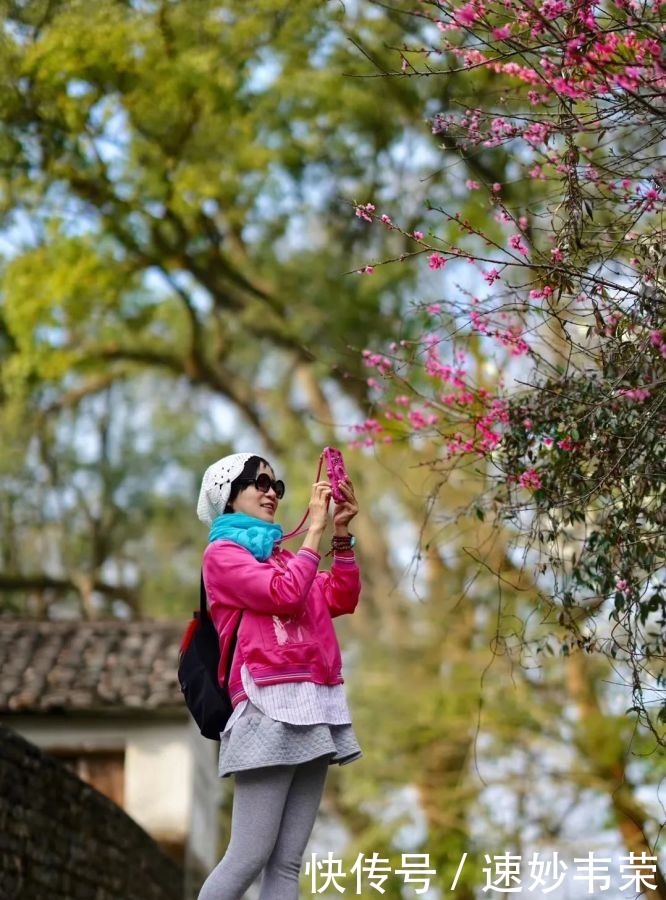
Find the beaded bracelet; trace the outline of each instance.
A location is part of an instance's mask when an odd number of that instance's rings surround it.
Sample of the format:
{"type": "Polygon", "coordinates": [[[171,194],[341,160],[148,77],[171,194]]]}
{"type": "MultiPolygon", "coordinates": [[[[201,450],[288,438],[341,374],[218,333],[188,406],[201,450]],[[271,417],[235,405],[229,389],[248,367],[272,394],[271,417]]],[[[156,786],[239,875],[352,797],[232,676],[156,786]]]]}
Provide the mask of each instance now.
{"type": "Polygon", "coordinates": [[[350,550],[354,547],[356,540],[354,535],[350,535],[346,536],[333,536],[331,540],[331,547],[333,551],[340,550],[350,550]]]}

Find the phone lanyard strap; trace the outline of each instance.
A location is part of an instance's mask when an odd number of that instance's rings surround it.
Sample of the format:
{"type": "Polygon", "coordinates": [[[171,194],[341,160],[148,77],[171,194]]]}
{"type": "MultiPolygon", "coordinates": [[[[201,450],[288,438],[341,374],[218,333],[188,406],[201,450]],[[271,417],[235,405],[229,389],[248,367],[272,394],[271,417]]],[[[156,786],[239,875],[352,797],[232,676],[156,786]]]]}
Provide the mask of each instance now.
{"type": "MultiPolygon", "coordinates": [[[[309,506],[303,517],[295,529],[282,537],[277,543],[280,544],[285,541],[308,531],[302,527],[309,516],[310,511],[309,506]]],[[[319,481],[323,463],[323,453],[320,455],[315,481],[319,481]]]]}

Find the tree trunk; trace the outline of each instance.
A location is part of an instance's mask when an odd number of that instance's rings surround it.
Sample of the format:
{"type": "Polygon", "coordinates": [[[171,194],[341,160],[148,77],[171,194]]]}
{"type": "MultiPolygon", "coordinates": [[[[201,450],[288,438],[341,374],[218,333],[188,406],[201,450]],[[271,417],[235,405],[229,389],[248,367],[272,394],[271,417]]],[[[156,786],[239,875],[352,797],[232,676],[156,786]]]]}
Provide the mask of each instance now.
{"type": "MultiPolygon", "coordinates": [[[[575,651],[566,659],[567,688],[576,705],[580,716],[579,728],[576,743],[591,769],[594,779],[605,789],[626,849],[640,858],[641,854],[657,857],[647,835],[649,816],[635,795],[635,788],[627,776],[625,760],[627,745],[618,735],[615,721],[603,713],[596,691],[588,657],[582,651],[575,651]]],[[[666,900],[666,882],[655,858],[656,872],[645,870],[646,881],[655,885],[653,889],[645,887],[644,896],[652,900],[666,900]]]]}

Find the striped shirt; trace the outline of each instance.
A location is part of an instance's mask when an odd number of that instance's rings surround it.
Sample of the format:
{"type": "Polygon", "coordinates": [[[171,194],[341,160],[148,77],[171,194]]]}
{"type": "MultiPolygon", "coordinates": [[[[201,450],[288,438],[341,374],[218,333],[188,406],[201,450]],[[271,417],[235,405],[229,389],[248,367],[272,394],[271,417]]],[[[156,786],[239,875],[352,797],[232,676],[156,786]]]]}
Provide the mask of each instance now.
{"type": "MultiPolygon", "coordinates": [[[[343,684],[325,685],[312,682],[288,682],[265,686],[257,686],[247,668],[244,664],[241,668],[241,676],[244,689],[249,699],[262,713],[275,720],[296,725],[311,725],[320,723],[333,725],[352,724],[343,684]]],[[[227,723],[224,731],[228,731],[242,714],[248,702],[247,700],[238,704],[227,723]]]]}

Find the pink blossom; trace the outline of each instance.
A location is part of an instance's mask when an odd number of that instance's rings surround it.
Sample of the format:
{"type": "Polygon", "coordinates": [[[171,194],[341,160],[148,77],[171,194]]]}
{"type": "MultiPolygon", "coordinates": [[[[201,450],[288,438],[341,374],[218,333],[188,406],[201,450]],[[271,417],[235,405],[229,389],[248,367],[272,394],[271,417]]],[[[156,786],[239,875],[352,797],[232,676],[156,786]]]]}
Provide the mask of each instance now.
{"type": "Polygon", "coordinates": [[[424,233],[420,231],[416,230],[413,233],[413,235],[414,239],[418,240],[422,240],[424,236],[424,233]]]}
{"type": "Polygon", "coordinates": [[[375,368],[383,375],[388,374],[392,369],[392,361],[386,357],[366,349],[362,351],[361,357],[362,355],[363,362],[366,367],[375,368]]]}
{"type": "Polygon", "coordinates": [[[573,65],[581,61],[581,50],[585,43],[585,37],[581,34],[569,40],[566,45],[566,50],[565,61],[567,65],[573,65]]]}
{"type": "Polygon", "coordinates": [[[373,222],[372,214],[376,208],[371,202],[366,204],[360,204],[355,207],[355,212],[356,216],[368,222],[373,222]]]}
{"type": "Polygon", "coordinates": [[[552,86],[553,90],[557,93],[573,99],[582,99],[586,97],[586,91],[581,88],[576,82],[568,81],[564,78],[558,75],[553,81],[552,86]]]}
{"type": "Polygon", "coordinates": [[[432,315],[437,315],[442,312],[442,308],[441,304],[437,303],[432,303],[434,304],[429,304],[426,308],[427,312],[432,315]]]}
{"type": "Polygon", "coordinates": [[[509,239],[509,243],[511,247],[526,256],[528,255],[529,251],[522,238],[522,235],[518,234],[516,235],[512,235],[509,239]]]}
{"type": "Polygon", "coordinates": [[[458,388],[464,388],[466,372],[462,366],[453,366],[442,363],[439,358],[437,345],[441,339],[436,335],[426,335],[424,339],[427,348],[424,366],[426,372],[431,378],[440,380],[453,385],[458,388]]]}
{"type": "Polygon", "coordinates": [[[472,328],[480,333],[485,334],[489,334],[489,328],[481,314],[477,310],[472,310],[470,314],[470,321],[472,328]]]}
{"type": "Polygon", "coordinates": [[[516,126],[512,124],[502,117],[497,117],[492,120],[490,127],[490,130],[494,135],[502,137],[510,137],[516,135],[516,126]]]}
{"type": "Polygon", "coordinates": [[[521,356],[530,352],[530,345],[521,337],[512,334],[509,336],[500,336],[502,341],[505,345],[511,347],[511,356],[521,356]]]}
{"type": "Polygon", "coordinates": [[[567,4],[562,0],[545,0],[541,5],[541,11],[544,17],[550,20],[552,20],[561,16],[567,11],[567,4]]]}
{"type": "Polygon", "coordinates": [[[495,423],[483,420],[477,423],[476,428],[480,436],[477,447],[478,450],[482,455],[491,452],[496,449],[501,442],[501,434],[493,430],[490,425],[495,423]]]}
{"type": "Polygon", "coordinates": [[[660,198],[660,192],[654,188],[642,188],[644,189],[638,188],[639,199],[635,202],[638,204],[643,204],[645,211],[649,212],[654,210],[657,202],[660,198]],[[639,198],[642,193],[642,199],[639,198]]]}
{"type": "Polygon", "coordinates": [[[514,76],[529,84],[542,84],[542,75],[533,68],[522,66],[514,62],[510,62],[499,65],[493,66],[493,70],[497,72],[503,72],[508,75],[514,76]]]}
{"type": "Polygon", "coordinates": [[[365,204],[360,204],[356,206],[356,216],[364,219],[368,221],[372,221],[372,215],[376,209],[375,205],[371,203],[365,204]]]}
{"type": "Polygon", "coordinates": [[[615,586],[618,591],[622,592],[626,592],[629,586],[626,579],[618,579],[615,586]]]}
{"type": "Polygon", "coordinates": [[[500,273],[495,267],[484,274],[484,280],[490,285],[500,278],[500,273]]]}
{"type": "Polygon", "coordinates": [[[562,450],[567,452],[572,450],[574,447],[574,443],[570,436],[566,436],[566,437],[557,442],[557,447],[562,450]]]}
{"type": "Polygon", "coordinates": [[[352,426],[353,430],[357,433],[379,433],[383,430],[377,419],[368,418],[363,423],[352,426]]]}
{"type": "Polygon", "coordinates": [[[479,17],[479,14],[475,8],[473,3],[470,2],[464,6],[455,14],[455,23],[465,26],[472,26],[479,17]]]}
{"type": "Polygon", "coordinates": [[[447,260],[443,257],[436,253],[430,255],[428,262],[429,268],[433,270],[437,270],[443,268],[446,264],[447,260]]]}
{"type": "Polygon", "coordinates": [[[466,179],[465,185],[468,190],[476,190],[481,187],[480,183],[471,179],[466,179]]]}
{"type": "Polygon", "coordinates": [[[497,193],[501,192],[502,186],[501,184],[496,182],[492,186],[492,191],[493,193],[497,193]]]}
{"type": "Polygon", "coordinates": [[[651,393],[649,389],[645,388],[636,388],[632,389],[621,389],[618,394],[628,400],[633,400],[637,402],[642,402],[650,397],[651,393]]]}
{"type": "Polygon", "coordinates": [[[503,26],[494,28],[491,33],[494,39],[499,40],[505,40],[510,37],[511,33],[511,25],[505,25],[503,26]]]}
{"type": "Polygon", "coordinates": [[[525,418],[522,423],[525,429],[529,431],[533,431],[533,420],[530,418],[525,418]]]}
{"type": "Polygon", "coordinates": [[[546,143],[550,135],[551,131],[550,127],[546,123],[538,122],[533,122],[523,132],[523,137],[527,142],[536,147],[538,144],[546,143]]]}
{"type": "Polygon", "coordinates": [[[520,485],[524,488],[537,490],[542,487],[542,483],[538,473],[534,468],[529,468],[520,475],[518,480],[520,485]]]}
{"type": "Polygon", "coordinates": [[[374,267],[372,266],[365,266],[357,270],[359,274],[368,275],[372,275],[374,272],[374,267]]]}
{"type": "Polygon", "coordinates": [[[386,225],[391,226],[392,226],[392,221],[388,215],[384,214],[380,217],[381,222],[386,225]]]}
{"type": "Polygon", "coordinates": [[[632,67],[628,67],[623,73],[609,76],[609,82],[624,90],[631,91],[636,91],[640,85],[640,81],[635,70],[632,71],[632,67]]]}
{"type": "Polygon", "coordinates": [[[414,429],[419,430],[426,427],[434,425],[438,421],[438,417],[434,414],[426,415],[418,410],[412,410],[409,414],[409,419],[410,423],[414,429]]]}
{"type": "Polygon", "coordinates": [[[543,445],[548,449],[549,449],[553,446],[554,442],[553,438],[549,436],[545,436],[542,440],[543,445]]]}

